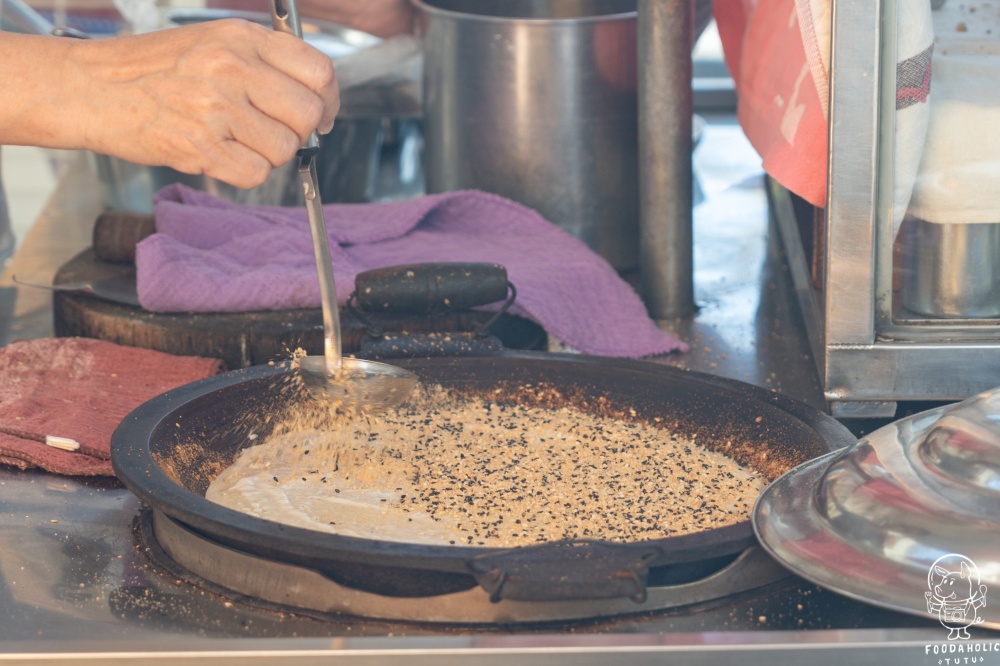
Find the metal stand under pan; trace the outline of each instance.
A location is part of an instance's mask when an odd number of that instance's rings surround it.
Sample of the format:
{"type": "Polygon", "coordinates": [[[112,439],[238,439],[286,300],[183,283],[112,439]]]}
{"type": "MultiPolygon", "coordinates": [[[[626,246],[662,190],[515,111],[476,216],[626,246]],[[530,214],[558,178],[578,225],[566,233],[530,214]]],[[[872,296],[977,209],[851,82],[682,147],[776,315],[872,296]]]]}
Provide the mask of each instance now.
{"type": "Polygon", "coordinates": [[[571,601],[490,601],[490,593],[479,587],[462,591],[426,597],[390,597],[344,586],[313,570],[287,563],[272,561],[218,544],[158,511],[146,510],[140,517],[140,528],[144,540],[157,557],[164,557],[194,575],[232,592],[282,606],[287,609],[414,623],[479,624],[516,624],[595,619],[660,612],[697,606],[762,588],[789,578],[791,574],[757,546],[750,546],[722,569],[697,581],[678,585],[648,588],[648,598],[642,603],[624,599],[571,601]]]}

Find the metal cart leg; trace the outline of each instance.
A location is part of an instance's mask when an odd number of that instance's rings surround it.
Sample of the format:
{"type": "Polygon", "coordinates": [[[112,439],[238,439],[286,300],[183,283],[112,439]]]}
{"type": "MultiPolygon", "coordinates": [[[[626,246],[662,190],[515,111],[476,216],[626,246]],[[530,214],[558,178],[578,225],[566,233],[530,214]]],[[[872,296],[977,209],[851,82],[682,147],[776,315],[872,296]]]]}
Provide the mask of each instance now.
{"type": "Polygon", "coordinates": [[[640,264],[642,294],[651,316],[656,319],[679,318],[695,312],[693,289],[692,174],[692,70],[693,0],[639,0],[637,22],[639,96],[640,264]]]}

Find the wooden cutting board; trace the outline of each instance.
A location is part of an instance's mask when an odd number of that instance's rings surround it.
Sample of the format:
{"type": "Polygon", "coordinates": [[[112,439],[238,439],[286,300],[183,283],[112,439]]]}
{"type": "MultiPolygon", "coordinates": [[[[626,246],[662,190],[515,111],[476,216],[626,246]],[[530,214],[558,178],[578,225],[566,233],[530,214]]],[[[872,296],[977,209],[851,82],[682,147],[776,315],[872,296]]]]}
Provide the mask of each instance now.
{"type": "MultiPolygon", "coordinates": [[[[78,292],[55,292],[53,298],[55,335],[62,337],[78,336],[96,338],[130,346],[153,349],[173,354],[220,358],[230,370],[288,359],[294,349],[303,348],[310,354],[323,354],[322,316],[319,309],[308,309],[238,313],[153,313],[137,307],[78,292]]],[[[467,310],[428,317],[408,315],[379,314],[377,320],[387,331],[409,333],[475,331],[490,317],[490,313],[467,310]]],[[[118,278],[135,280],[134,265],[107,262],[98,258],[92,248],[78,255],[60,268],[55,277],[54,285],[118,278]]],[[[510,349],[545,349],[547,335],[537,324],[518,316],[503,315],[490,330],[510,349]]],[[[344,354],[357,353],[366,334],[362,324],[349,311],[341,310],[344,354]]]]}

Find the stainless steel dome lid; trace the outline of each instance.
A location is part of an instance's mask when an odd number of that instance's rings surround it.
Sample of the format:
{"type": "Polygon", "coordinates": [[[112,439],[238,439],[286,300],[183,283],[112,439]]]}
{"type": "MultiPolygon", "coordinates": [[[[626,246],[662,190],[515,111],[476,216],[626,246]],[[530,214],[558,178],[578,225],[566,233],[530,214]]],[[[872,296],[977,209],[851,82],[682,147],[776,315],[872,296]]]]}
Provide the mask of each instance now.
{"type": "Polygon", "coordinates": [[[1000,628],[1000,603],[985,603],[990,593],[1000,598],[1000,388],[995,388],[956,404],[923,412],[880,428],[853,445],[797,466],[770,485],[759,498],[752,516],[753,527],[764,548],[789,569],[804,578],[846,596],[897,611],[938,618],[948,627],[964,624],[1000,628]]]}

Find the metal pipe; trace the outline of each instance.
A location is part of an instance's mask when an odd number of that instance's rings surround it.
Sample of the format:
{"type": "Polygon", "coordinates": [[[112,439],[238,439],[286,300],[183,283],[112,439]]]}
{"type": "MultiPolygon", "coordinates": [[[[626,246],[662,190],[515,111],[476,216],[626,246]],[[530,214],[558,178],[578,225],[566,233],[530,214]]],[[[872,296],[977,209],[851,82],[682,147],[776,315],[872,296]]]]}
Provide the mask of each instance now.
{"type": "Polygon", "coordinates": [[[30,6],[19,0],[1,0],[0,5],[0,29],[19,33],[41,35],[50,35],[53,29],[53,25],[30,6]]]}
{"type": "Polygon", "coordinates": [[[696,309],[693,296],[692,163],[692,72],[693,0],[639,0],[637,20],[638,55],[640,236],[639,260],[642,296],[653,319],[679,318],[692,314],[696,309]]]}

